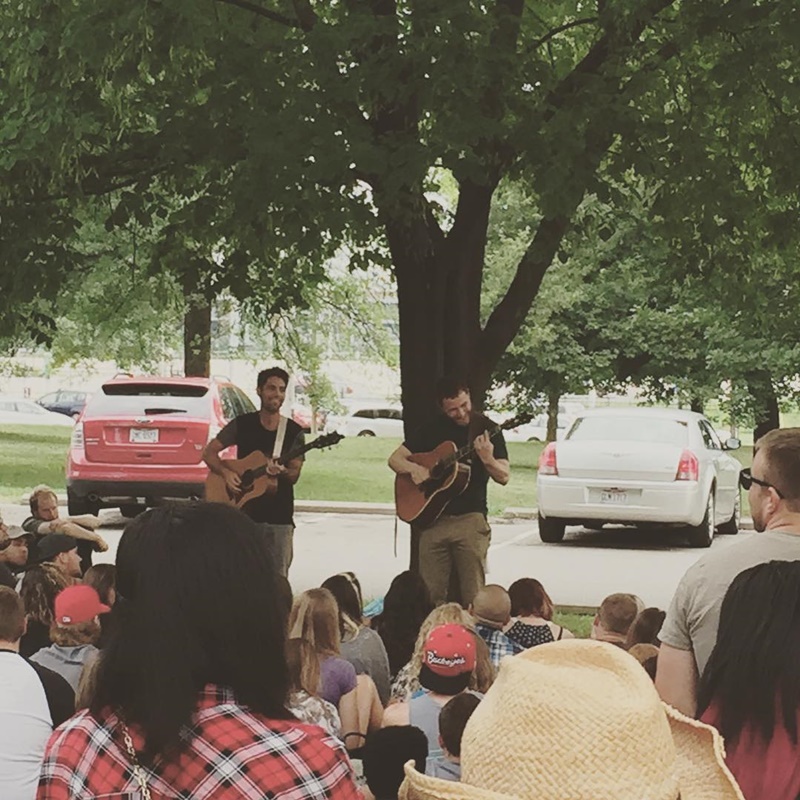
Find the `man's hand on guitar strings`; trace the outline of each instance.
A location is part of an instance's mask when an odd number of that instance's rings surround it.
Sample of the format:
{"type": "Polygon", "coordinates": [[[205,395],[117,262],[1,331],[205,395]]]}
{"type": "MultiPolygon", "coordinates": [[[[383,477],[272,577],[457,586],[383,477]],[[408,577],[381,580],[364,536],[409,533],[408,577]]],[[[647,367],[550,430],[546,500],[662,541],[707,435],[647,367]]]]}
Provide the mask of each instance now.
{"type": "Polygon", "coordinates": [[[494,446],[488,433],[484,432],[474,439],[474,444],[475,450],[482,462],[487,463],[491,462],[493,460],[494,446]]]}
{"type": "Polygon", "coordinates": [[[430,473],[428,469],[420,465],[412,464],[409,468],[409,474],[414,484],[418,485],[422,484],[430,478],[430,473]]]}
{"type": "Polygon", "coordinates": [[[239,475],[231,469],[225,469],[224,474],[224,480],[229,491],[234,494],[238,493],[241,489],[241,480],[239,475]]]}
{"type": "Polygon", "coordinates": [[[285,474],[287,471],[286,467],[277,462],[273,462],[269,464],[266,470],[267,474],[274,477],[285,474]]]}

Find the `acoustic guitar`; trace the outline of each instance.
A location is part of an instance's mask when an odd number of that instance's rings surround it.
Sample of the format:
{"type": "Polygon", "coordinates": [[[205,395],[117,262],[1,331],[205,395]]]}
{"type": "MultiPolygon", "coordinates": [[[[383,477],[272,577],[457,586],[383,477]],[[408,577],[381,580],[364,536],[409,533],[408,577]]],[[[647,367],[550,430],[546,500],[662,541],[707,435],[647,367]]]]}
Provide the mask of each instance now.
{"type": "MultiPolygon", "coordinates": [[[[397,474],[395,480],[395,500],[397,517],[406,522],[427,526],[433,523],[443,512],[451,500],[465,490],[470,481],[471,467],[464,460],[471,456],[475,449],[474,442],[459,448],[451,441],[445,441],[429,452],[413,454],[408,459],[428,469],[431,476],[422,483],[416,485],[408,474],[397,474]]],[[[501,431],[511,429],[528,422],[533,418],[533,414],[521,414],[488,431],[489,437],[493,438],[501,431]]]]}
{"type": "Polygon", "coordinates": [[[311,442],[295,448],[276,460],[258,451],[254,451],[242,459],[226,460],[225,464],[232,468],[241,479],[241,489],[235,492],[229,488],[223,477],[209,470],[205,485],[205,500],[212,502],[220,502],[240,508],[255,498],[276,493],[278,488],[278,476],[269,475],[267,470],[270,465],[277,464],[284,466],[310,450],[326,448],[338,444],[345,436],[335,432],[317,438],[311,442]]]}

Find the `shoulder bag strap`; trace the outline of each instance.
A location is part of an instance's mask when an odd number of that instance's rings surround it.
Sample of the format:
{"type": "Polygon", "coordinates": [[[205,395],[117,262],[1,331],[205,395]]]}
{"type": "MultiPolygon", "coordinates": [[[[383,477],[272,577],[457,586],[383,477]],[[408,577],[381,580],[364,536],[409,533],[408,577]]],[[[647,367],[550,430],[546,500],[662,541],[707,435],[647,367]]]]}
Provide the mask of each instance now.
{"type": "Polygon", "coordinates": [[[138,760],[136,753],[128,727],[123,723],[122,727],[124,740],[127,754],[131,762],[134,776],[139,784],[143,800],[152,800],[145,773],[138,760]]]}
{"type": "Polygon", "coordinates": [[[276,433],[275,444],[273,450],[273,459],[277,459],[280,458],[283,447],[287,426],[287,417],[281,416],[279,420],[279,424],[276,433]]]}

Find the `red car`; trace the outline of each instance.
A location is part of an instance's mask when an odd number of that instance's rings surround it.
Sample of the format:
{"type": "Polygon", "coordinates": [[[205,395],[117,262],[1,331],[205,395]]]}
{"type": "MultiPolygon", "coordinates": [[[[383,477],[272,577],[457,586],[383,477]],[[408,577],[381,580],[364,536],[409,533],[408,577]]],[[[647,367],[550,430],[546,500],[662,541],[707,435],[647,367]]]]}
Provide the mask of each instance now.
{"type": "Polygon", "coordinates": [[[232,383],[216,379],[163,377],[120,377],[107,382],[91,398],[73,432],[66,468],[69,514],[96,513],[100,508],[119,507],[125,516],[132,516],[164,500],[202,498],[208,470],[201,457],[205,446],[229,420],[238,415],[254,411],[255,407],[247,395],[232,383]]]}

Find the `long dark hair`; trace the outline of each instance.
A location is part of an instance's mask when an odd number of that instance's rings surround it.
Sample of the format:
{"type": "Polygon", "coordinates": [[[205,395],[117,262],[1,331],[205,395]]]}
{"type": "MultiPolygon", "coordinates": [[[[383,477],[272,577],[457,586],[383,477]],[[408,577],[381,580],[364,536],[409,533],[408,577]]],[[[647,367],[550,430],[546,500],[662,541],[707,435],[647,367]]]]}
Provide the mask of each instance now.
{"type": "Polygon", "coordinates": [[[157,755],[174,756],[180,752],[182,727],[190,723],[200,690],[209,682],[230,688],[238,702],[270,718],[291,718],[284,705],[289,677],[284,654],[284,621],[271,561],[254,522],[235,509],[211,502],[162,507],[146,512],[129,523],[122,536],[117,553],[117,601],[112,612],[119,622],[100,664],[90,713],[100,718],[110,709],[141,728],[145,739],[144,759],[151,762],[157,755]]]}
{"type": "Polygon", "coordinates": [[[753,725],[767,743],[771,740],[776,723],[776,711],[780,710],[780,719],[795,745],[798,740],[797,714],[800,705],[800,561],[774,561],[742,571],[732,582],[722,602],[717,641],[698,686],[698,716],[712,705],[719,707],[719,729],[725,739],[734,741],[746,726],[753,725]]]}
{"type": "Polygon", "coordinates": [[[346,634],[356,633],[362,624],[362,611],[356,590],[351,582],[345,575],[338,574],[326,579],[320,586],[332,593],[338,605],[340,634],[344,640],[346,634]]]}
{"type": "Polygon", "coordinates": [[[511,584],[508,591],[511,602],[511,616],[527,616],[534,615],[550,621],[554,612],[554,604],[540,581],[533,578],[521,578],[511,584]]]}
{"type": "Polygon", "coordinates": [[[388,655],[391,674],[395,675],[411,658],[420,626],[434,607],[426,584],[419,574],[411,571],[404,571],[394,578],[384,599],[383,611],[373,619],[372,627],[378,632],[382,639],[388,655]]]}

